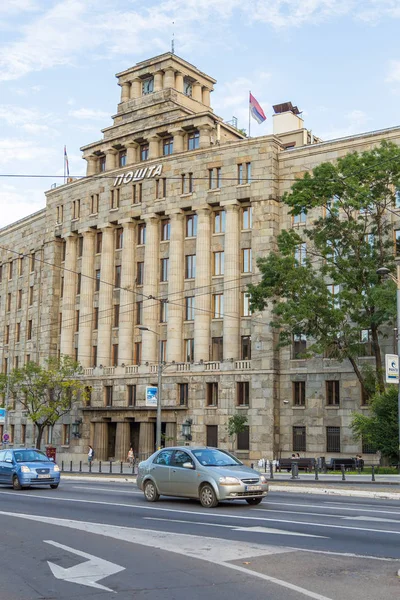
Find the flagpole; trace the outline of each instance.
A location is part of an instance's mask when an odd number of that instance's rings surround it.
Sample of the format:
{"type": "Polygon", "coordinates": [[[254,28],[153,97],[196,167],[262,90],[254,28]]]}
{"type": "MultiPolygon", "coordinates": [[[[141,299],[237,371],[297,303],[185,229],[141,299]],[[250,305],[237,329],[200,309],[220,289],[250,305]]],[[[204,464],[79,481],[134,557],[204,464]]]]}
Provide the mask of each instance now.
{"type": "Polygon", "coordinates": [[[249,91],[249,97],[248,101],[249,107],[249,125],[248,136],[250,139],[251,135],[251,120],[250,103],[250,99],[251,91],[249,91]]]}
{"type": "Polygon", "coordinates": [[[63,162],[64,164],[64,185],[66,182],[66,163],[65,156],[66,150],[66,146],[64,146],[63,162]]]}

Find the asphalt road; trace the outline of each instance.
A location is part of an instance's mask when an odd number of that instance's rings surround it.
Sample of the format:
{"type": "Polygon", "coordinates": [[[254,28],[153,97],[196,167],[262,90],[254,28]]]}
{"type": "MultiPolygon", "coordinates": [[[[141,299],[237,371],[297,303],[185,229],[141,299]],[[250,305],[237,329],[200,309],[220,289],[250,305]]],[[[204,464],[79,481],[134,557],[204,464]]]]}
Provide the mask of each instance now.
{"type": "Polygon", "coordinates": [[[198,502],[175,499],[163,499],[151,505],[145,501],[141,492],[131,483],[63,481],[58,490],[34,489],[17,492],[5,487],[0,488],[0,524],[2,535],[2,550],[0,554],[0,600],[88,599],[189,600],[231,600],[246,596],[256,600],[303,600],[310,597],[319,600],[392,600],[400,595],[400,501],[348,498],[273,492],[256,508],[243,503],[225,503],[212,510],[203,509],[198,502]]]}

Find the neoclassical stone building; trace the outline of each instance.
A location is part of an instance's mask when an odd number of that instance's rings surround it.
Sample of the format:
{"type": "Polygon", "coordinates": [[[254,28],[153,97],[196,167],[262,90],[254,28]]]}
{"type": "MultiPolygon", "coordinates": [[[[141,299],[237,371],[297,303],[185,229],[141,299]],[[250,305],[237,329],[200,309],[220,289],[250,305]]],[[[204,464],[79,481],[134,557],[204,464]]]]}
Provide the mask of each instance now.
{"type": "MultiPolygon", "coordinates": [[[[0,231],[2,342],[2,366],[5,371],[29,360],[41,361],[50,355],[67,354],[79,359],[91,397],[85,406],[76,407],[46,437],[68,458],[82,456],[91,442],[99,459],[125,459],[130,443],[139,457],[154,451],[156,411],[148,388],[157,385],[158,363],[162,362],[162,430],[165,443],[183,442],[182,423],[190,423],[192,443],[233,447],[226,430],[228,416],[238,412],[248,415],[249,428],[234,441],[235,449],[245,460],[283,456],[297,450],[304,456],[351,456],[366,449],[353,440],[349,426],[352,411],[362,408],[361,391],[350,365],[327,359],[300,360],[295,358],[302,340],[295,341],[294,348],[276,349],[276,337],[269,325],[269,313],[250,314],[246,285],[259,280],[255,259],[275,249],[277,236],[282,228],[305,226],[300,217],[294,223],[279,199],[293,179],[324,161],[334,160],[348,152],[366,150],[386,139],[400,143],[400,127],[324,142],[305,129],[297,108],[288,103],[275,106],[273,135],[248,139],[213,113],[209,98],[216,81],[176,55],[168,53],[140,63],[117,75],[122,94],[112,126],[102,130],[103,138],[82,148],[88,176],[54,187],[46,193],[47,208],[0,231]]],[[[9,429],[14,445],[32,443],[33,430],[17,403],[10,405],[9,429]]]]}

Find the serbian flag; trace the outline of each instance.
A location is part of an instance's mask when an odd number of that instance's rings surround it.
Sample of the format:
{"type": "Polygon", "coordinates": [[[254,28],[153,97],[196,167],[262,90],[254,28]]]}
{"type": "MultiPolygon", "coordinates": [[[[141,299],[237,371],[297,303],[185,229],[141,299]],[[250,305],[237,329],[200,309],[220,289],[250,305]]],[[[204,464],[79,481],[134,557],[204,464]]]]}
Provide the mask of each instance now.
{"type": "Polygon", "coordinates": [[[64,172],[65,172],[68,177],[69,175],[69,165],[67,153],[66,148],[66,146],[64,146],[64,165],[65,169],[64,172]]]}
{"type": "Polygon", "coordinates": [[[260,124],[265,121],[267,117],[266,116],[263,110],[258,102],[250,92],[249,100],[250,112],[253,118],[260,124]]]}

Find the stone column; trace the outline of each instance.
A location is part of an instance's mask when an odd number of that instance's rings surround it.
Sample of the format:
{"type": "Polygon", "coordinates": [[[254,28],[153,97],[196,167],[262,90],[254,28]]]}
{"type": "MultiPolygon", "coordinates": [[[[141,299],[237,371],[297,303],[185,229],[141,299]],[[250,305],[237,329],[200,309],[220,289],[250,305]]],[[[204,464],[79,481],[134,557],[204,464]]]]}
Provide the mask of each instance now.
{"type": "Polygon", "coordinates": [[[130,437],[130,422],[117,422],[116,433],[115,456],[115,460],[122,461],[126,461],[131,442],[130,437]]]}
{"type": "Polygon", "coordinates": [[[136,226],[134,222],[130,221],[122,222],[123,226],[122,268],[121,273],[120,308],[119,333],[119,355],[118,359],[119,365],[124,363],[129,365],[133,364],[133,338],[134,332],[133,327],[134,317],[135,295],[133,292],[135,283],[135,242],[136,226]]]}
{"type": "Polygon", "coordinates": [[[111,355],[111,339],[112,329],[113,307],[114,271],[114,227],[106,225],[102,229],[103,233],[102,238],[102,247],[100,273],[99,310],[98,342],[97,357],[97,365],[109,366],[111,355]]]}
{"type": "Polygon", "coordinates": [[[95,238],[96,234],[94,230],[86,230],[83,234],[83,249],[81,269],[81,287],[79,312],[79,331],[78,360],[83,367],[91,367],[92,341],[93,315],[94,280],[95,238]]]}
{"type": "Polygon", "coordinates": [[[130,90],[131,84],[128,82],[126,82],[121,84],[121,102],[125,102],[130,99],[130,90]]]}
{"type": "Polygon", "coordinates": [[[224,255],[224,308],[223,331],[223,359],[233,358],[235,360],[239,359],[240,353],[239,337],[240,331],[240,289],[238,289],[238,283],[240,279],[240,244],[239,221],[239,206],[236,204],[225,205],[226,217],[226,225],[224,255]]]}
{"type": "Polygon", "coordinates": [[[179,92],[183,93],[184,89],[183,90],[184,82],[184,78],[182,73],[178,72],[177,72],[175,76],[175,89],[179,92]]]}
{"type": "Polygon", "coordinates": [[[166,446],[175,446],[176,444],[176,423],[166,423],[166,435],[165,433],[166,439],[166,446]]]}
{"type": "Polygon", "coordinates": [[[173,135],[173,152],[175,153],[182,152],[184,149],[184,138],[185,132],[181,129],[174,129],[176,130],[171,130],[171,134],[173,135]]]}
{"type": "Polygon", "coordinates": [[[96,422],[94,425],[94,441],[93,446],[95,453],[95,459],[104,461],[108,459],[108,422],[96,422]]]}
{"type": "Polygon", "coordinates": [[[98,160],[97,156],[93,155],[88,155],[90,156],[84,157],[87,162],[87,170],[86,174],[87,176],[91,176],[97,173],[98,167],[97,169],[98,164],[98,160]]]}
{"type": "Polygon", "coordinates": [[[178,362],[182,361],[183,318],[184,306],[184,297],[182,291],[184,288],[184,216],[181,212],[170,214],[171,233],[170,233],[169,256],[168,293],[169,302],[168,307],[167,338],[168,340],[167,349],[167,361],[170,362],[174,361],[178,362]]]}
{"type": "Polygon", "coordinates": [[[163,72],[161,71],[159,71],[154,74],[154,93],[163,89],[163,72]]]}
{"type": "Polygon", "coordinates": [[[210,89],[206,87],[203,87],[202,90],[202,101],[206,106],[210,106],[210,89]]]}
{"type": "Polygon", "coordinates": [[[202,102],[202,87],[200,83],[198,82],[194,82],[192,86],[192,98],[197,101],[202,102]]]}
{"type": "Polygon", "coordinates": [[[146,458],[155,451],[154,426],[154,422],[140,422],[139,439],[139,461],[146,458]]]}
{"type": "Polygon", "coordinates": [[[75,326],[74,328],[77,278],[76,269],[77,247],[77,235],[71,234],[66,237],[66,253],[65,257],[64,286],[62,304],[62,323],[60,345],[60,351],[61,355],[65,355],[74,356],[74,344],[75,326]]]}
{"type": "Polygon", "coordinates": [[[105,151],[106,159],[106,163],[105,167],[106,171],[115,169],[116,167],[116,161],[117,151],[114,149],[109,148],[105,151]]]}
{"type": "Polygon", "coordinates": [[[210,125],[204,124],[206,125],[201,125],[199,128],[200,134],[199,147],[202,148],[206,148],[210,147],[211,143],[210,138],[212,129],[210,125]]]}
{"type": "Polygon", "coordinates": [[[151,159],[158,158],[159,156],[159,150],[160,138],[157,136],[151,136],[149,139],[149,154],[148,158],[151,159]]]}
{"type": "Polygon", "coordinates": [[[165,69],[164,80],[164,88],[175,88],[175,70],[172,68],[167,68],[165,69]]]}
{"type": "Polygon", "coordinates": [[[158,294],[159,278],[159,219],[154,215],[149,215],[144,217],[146,224],[146,241],[145,248],[143,298],[143,325],[154,331],[142,331],[143,363],[147,361],[154,363],[158,361],[158,331],[160,308],[160,303],[156,299],[158,294]],[[150,299],[145,299],[150,296],[150,299]]]}
{"type": "Polygon", "coordinates": [[[204,361],[209,361],[210,328],[211,316],[211,296],[210,292],[211,276],[211,231],[210,210],[208,207],[197,210],[198,218],[196,245],[196,272],[195,285],[198,296],[195,297],[196,305],[194,331],[194,346],[195,362],[204,361]]]}
{"type": "Polygon", "coordinates": [[[136,163],[138,162],[137,151],[138,153],[139,144],[135,142],[131,141],[126,143],[127,153],[127,165],[131,165],[136,163]]]}
{"type": "Polygon", "coordinates": [[[141,97],[142,93],[142,81],[140,78],[136,78],[132,80],[131,84],[130,93],[130,97],[131,99],[135,99],[141,97]]]}

